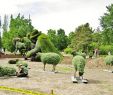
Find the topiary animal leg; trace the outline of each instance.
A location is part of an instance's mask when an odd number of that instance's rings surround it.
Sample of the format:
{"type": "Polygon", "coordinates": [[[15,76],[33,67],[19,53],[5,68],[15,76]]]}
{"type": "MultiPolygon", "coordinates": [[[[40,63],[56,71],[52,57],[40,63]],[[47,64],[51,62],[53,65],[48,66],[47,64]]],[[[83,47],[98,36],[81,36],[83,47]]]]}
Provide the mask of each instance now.
{"type": "Polygon", "coordinates": [[[45,67],[46,63],[44,63],[44,69],[43,69],[45,72],[45,67]]]}
{"type": "Polygon", "coordinates": [[[74,73],[74,78],[76,78],[76,71],[77,73],[76,69],[74,73]]]}
{"type": "Polygon", "coordinates": [[[53,67],[52,71],[55,72],[56,65],[53,65],[53,67]]]}

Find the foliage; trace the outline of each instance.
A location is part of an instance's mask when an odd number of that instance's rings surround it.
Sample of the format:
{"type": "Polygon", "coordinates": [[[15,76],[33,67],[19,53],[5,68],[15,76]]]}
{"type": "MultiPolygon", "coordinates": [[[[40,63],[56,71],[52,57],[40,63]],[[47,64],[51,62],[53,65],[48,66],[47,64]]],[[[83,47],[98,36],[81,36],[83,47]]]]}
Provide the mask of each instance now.
{"type": "Polygon", "coordinates": [[[76,55],[79,55],[85,58],[86,58],[86,53],[78,52],[76,52],[76,55]]]}
{"type": "Polygon", "coordinates": [[[67,54],[72,54],[73,49],[71,48],[67,48],[63,50],[65,51],[64,52],[67,54]]]}
{"type": "Polygon", "coordinates": [[[32,45],[33,45],[30,39],[26,38],[28,37],[23,37],[22,40],[23,44],[24,43],[27,50],[30,50],[32,45]]]}
{"type": "Polygon", "coordinates": [[[15,47],[13,43],[13,37],[11,33],[9,32],[4,32],[3,35],[2,40],[2,44],[3,48],[5,48],[9,51],[13,52],[15,49],[15,47]]]}
{"type": "Polygon", "coordinates": [[[77,28],[76,29],[74,33],[76,33],[73,35],[75,35],[72,40],[70,47],[74,48],[74,50],[78,50],[76,51],[81,50],[87,52],[88,52],[90,46],[89,46],[92,41],[92,35],[93,31],[89,24],[90,23],[85,23],[87,24],[81,25],[77,28]]]}
{"type": "Polygon", "coordinates": [[[82,73],[84,73],[85,64],[86,62],[84,58],[82,56],[78,55],[76,56],[72,59],[72,63],[74,66],[76,71],[78,71],[82,73]]]}
{"type": "Polygon", "coordinates": [[[44,64],[49,63],[47,64],[52,64],[57,65],[60,61],[61,58],[60,57],[57,53],[42,53],[41,56],[41,60],[44,64]]]}
{"type": "Polygon", "coordinates": [[[13,18],[12,14],[11,16],[9,29],[10,27],[10,30],[8,32],[4,33],[3,34],[2,42],[3,41],[2,43],[4,48],[5,48],[9,51],[13,52],[15,50],[14,47],[13,43],[12,42],[13,38],[18,37],[22,38],[22,37],[26,36],[26,34],[32,31],[33,31],[33,26],[31,24],[31,20],[29,19],[25,19],[24,16],[20,16],[20,14],[17,14],[19,15],[15,18],[13,18]]]}
{"type": "Polygon", "coordinates": [[[75,33],[74,32],[70,32],[68,37],[69,41],[69,43],[70,45],[72,41],[75,36],[75,33]]]}
{"type": "Polygon", "coordinates": [[[113,4],[112,4],[108,6],[106,6],[107,10],[106,14],[105,12],[103,16],[102,15],[100,19],[100,23],[101,25],[103,30],[102,34],[103,38],[102,36],[103,44],[109,45],[107,44],[112,44],[113,42],[113,38],[112,40],[113,36],[113,4]]]}
{"type": "Polygon", "coordinates": [[[11,76],[16,75],[16,69],[14,68],[8,67],[4,67],[0,66],[0,77],[3,76],[8,75],[6,76],[11,76]]]}
{"type": "Polygon", "coordinates": [[[48,52],[53,52],[57,53],[61,55],[59,51],[58,51],[56,47],[55,49],[55,47],[48,37],[47,35],[43,34],[41,34],[38,38],[39,45],[41,50],[41,52],[45,53],[48,52]]]}
{"type": "Polygon", "coordinates": [[[109,51],[110,52],[111,52],[112,55],[113,53],[113,45],[101,45],[100,47],[99,45],[100,54],[103,55],[107,55],[109,51]]]}
{"type": "Polygon", "coordinates": [[[47,34],[48,36],[48,37],[54,45],[57,49],[58,40],[57,38],[56,31],[55,30],[49,29],[47,34]]]}
{"type": "Polygon", "coordinates": [[[27,35],[30,40],[35,44],[37,40],[38,36],[42,35],[41,34],[41,31],[39,31],[35,29],[34,28],[33,32],[28,33],[27,35]]]}
{"type": "Polygon", "coordinates": [[[113,55],[109,55],[105,57],[105,64],[108,65],[113,65],[113,55]]]}
{"type": "Polygon", "coordinates": [[[83,57],[86,58],[86,53],[80,52],[81,51],[78,52],[74,50],[73,50],[71,54],[74,56],[77,56],[78,55],[83,57]]]}
{"type": "Polygon", "coordinates": [[[63,50],[67,47],[69,43],[69,39],[68,38],[65,34],[65,31],[63,29],[59,29],[58,31],[57,29],[57,42],[58,40],[57,46],[58,50],[62,51],[63,50]]]}
{"type": "Polygon", "coordinates": [[[15,64],[18,66],[21,64],[26,67],[28,67],[28,64],[25,62],[20,60],[15,64]]]}

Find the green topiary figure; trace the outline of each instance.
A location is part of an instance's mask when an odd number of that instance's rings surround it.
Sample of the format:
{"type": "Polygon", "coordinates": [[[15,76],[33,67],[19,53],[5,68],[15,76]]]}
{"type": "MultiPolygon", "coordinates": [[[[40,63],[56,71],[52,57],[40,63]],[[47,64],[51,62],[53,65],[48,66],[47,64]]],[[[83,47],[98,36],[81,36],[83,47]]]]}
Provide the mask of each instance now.
{"type": "Polygon", "coordinates": [[[22,65],[23,66],[28,67],[28,64],[26,62],[19,60],[18,61],[16,64],[18,67],[21,63],[22,65]]]}
{"type": "Polygon", "coordinates": [[[35,44],[37,40],[38,36],[42,35],[41,34],[41,31],[39,31],[35,29],[35,31],[34,29],[32,33],[31,31],[31,33],[27,35],[30,40],[35,44]]]}
{"type": "Polygon", "coordinates": [[[41,61],[43,62],[44,66],[44,70],[45,72],[45,68],[46,62],[48,64],[52,64],[53,66],[53,70],[51,70],[55,72],[55,68],[58,63],[59,63],[61,58],[59,54],[55,53],[39,53],[39,54],[41,57],[41,61]]]}
{"type": "Polygon", "coordinates": [[[60,55],[61,55],[59,51],[58,51],[50,40],[47,35],[43,34],[41,34],[38,38],[37,42],[36,43],[35,48],[30,51],[27,52],[26,56],[27,58],[33,56],[31,55],[36,55],[36,53],[41,52],[45,53],[50,52],[54,52],[59,54],[60,55]]]}
{"type": "Polygon", "coordinates": [[[74,78],[76,78],[76,73],[78,70],[79,74],[79,78],[80,77],[83,79],[84,70],[86,62],[84,58],[85,57],[83,57],[79,55],[75,56],[72,60],[72,64],[73,64],[75,69],[74,78]]]}
{"type": "Polygon", "coordinates": [[[25,44],[26,50],[26,51],[31,50],[31,48],[33,44],[30,39],[27,38],[29,37],[25,37],[21,39],[23,40],[21,41],[25,44]]]}

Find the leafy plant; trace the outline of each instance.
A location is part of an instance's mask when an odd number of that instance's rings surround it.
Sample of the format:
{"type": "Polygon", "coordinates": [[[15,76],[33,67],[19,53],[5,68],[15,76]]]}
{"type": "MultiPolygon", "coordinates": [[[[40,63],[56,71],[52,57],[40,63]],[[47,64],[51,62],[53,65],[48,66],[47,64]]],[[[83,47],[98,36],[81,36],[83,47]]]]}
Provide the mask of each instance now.
{"type": "Polygon", "coordinates": [[[53,64],[57,65],[60,61],[61,58],[60,57],[57,53],[41,53],[41,61],[44,63],[53,64]]]}
{"type": "Polygon", "coordinates": [[[7,75],[5,76],[11,76],[16,75],[16,69],[14,68],[8,67],[4,67],[0,66],[0,77],[3,76],[7,75]]]}
{"type": "Polygon", "coordinates": [[[105,57],[105,64],[108,65],[113,65],[113,55],[109,55],[105,57]]]}
{"type": "Polygon", "coordinates": [[[67,48],[63,50],[65,51],[64,52],[67,54],[72,54],[73,49],[71,48],[67,48]]]}

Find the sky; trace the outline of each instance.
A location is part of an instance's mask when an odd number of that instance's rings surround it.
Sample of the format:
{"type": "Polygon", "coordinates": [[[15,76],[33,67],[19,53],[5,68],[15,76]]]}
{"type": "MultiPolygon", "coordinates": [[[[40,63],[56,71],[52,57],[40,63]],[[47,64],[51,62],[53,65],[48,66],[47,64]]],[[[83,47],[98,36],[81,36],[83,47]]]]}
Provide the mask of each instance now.
{"type": "Polygon", "coordinates": [[[79,25],[84,24],[88,22],[93,29],[95,29],[100,26],[99,18],[106,12],[106,6],[111,5],[109,4],[113,3],[113,0],[0,0],[0,14],[2,17],[2,21],[4,16],[6,13],[9,17],[12,14],[16,17],[18,13],[25,16],[27,18],[29,17],[29,13],[30,14],[32,22],[32,25],[37,29],[42,32],[47,33],[47,30],[52,29],[58,30],[60,28],[64,29],[67,35],[68,34],[76,29],[79,25]]]}

